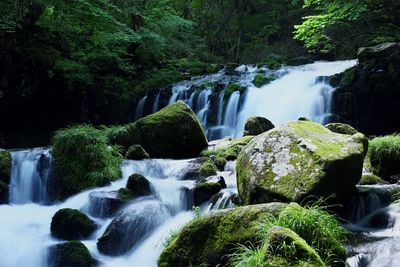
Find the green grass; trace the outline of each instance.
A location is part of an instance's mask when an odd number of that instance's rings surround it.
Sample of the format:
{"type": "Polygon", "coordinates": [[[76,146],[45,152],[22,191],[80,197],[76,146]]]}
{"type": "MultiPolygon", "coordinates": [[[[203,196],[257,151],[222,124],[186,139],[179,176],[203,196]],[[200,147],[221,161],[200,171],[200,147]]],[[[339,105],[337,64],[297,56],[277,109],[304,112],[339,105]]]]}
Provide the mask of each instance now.
{"type": "Polygon", "coordinates": [[[253,267],[264,266],[265,262],[266,262],[267,256],[264,250],[253,245],[254,244],[249,244],[248,246],[244,245],[239,245],[234,253],[230,255],[228,265],[234,267],[253,267]]]}
{"type": "Polygon", "coordinates": [[[52,153],[54,157],[55,169],[58,179],[57,194],[56,199],[62,199],[79,192],[87,188],[105,185],[121,176],[120,165],[122,158],[119,152],[119,147],[115,146],[109,146],[107,137],[104,130],[100,130],[88,125],[78,125],[57,132],[52,141],[53,147],[52,153]]]}
{"type": "Polygon", "coordinates": [[[347,241],[349,234],[347,230],[341,226],[339,222],[335,216],[330,214],[317,205],[308,206],[307,208],[303,208],[297,204],[291,203],[278,217],[272,216],[267,216],[263,222],[259,226],[259,233],[261,238],[265,237],[272,226],[281,226],[292,230],[307,242],[321,257],[325,263],[332,263],[339,262],[345,259],[346,250],[343,244],[347,241]]]}

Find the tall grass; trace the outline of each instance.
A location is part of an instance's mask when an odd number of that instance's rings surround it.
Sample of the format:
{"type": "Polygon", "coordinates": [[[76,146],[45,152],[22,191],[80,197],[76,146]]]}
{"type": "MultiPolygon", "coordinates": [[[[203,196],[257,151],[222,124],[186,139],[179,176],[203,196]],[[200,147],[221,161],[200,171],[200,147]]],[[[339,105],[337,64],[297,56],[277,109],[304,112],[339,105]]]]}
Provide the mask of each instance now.
{"type": "Polygon", "coordinates": [[[88,125],[78,125],[57,132],[52,141],[56,174],[59,179],[57,186],[57,198],[64,198],[89,187],[102,186],[120,177],[120,163],[122,159],[119,153],[119,148],[115,146],[109,146],[107,142],[107,138],[104,132],[88,125]]]}

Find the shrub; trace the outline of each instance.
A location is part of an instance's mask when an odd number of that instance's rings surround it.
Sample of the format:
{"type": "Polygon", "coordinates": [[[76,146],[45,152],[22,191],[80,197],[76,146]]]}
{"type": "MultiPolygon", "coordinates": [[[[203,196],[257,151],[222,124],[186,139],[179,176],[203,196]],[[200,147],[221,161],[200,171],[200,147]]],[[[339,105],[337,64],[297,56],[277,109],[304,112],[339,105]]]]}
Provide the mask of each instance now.
{"type": "Polygon", "coordinates": [[[54,157],[55,169],[58,181],[55,199],[62,199],[79,192],[87,188],[105,185],[121,176],[120,163],[122,158],[119,152],[119,148],[115,146],[108,146],[106,136],[104,132],[87,125],[75,126],[57,132],[52,141],[53,145],[53,149],[52,153],[54,157]]]}

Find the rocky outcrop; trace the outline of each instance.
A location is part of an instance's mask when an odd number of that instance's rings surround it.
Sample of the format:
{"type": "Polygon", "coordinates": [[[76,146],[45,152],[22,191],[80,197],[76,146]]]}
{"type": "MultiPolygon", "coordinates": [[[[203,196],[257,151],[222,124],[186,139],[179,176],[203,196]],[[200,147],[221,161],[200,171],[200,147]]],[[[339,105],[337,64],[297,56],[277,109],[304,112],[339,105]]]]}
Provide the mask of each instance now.
{"type": "Polygon", "coordinates": [[[198,119],[191,109],[182,101],[168,106],[158,112],[143,118],[133,123],[120,128],[118,131],[114,131],[109,137],[111,142],[123,146],[127,148],[134,144],[138,144],[142,146],[152,158],[186,158],[197,157],[203,149],[207,148],[208,143],[201,125],[198,119]]]}
{"type": "Polygon", "coordinates": [[[261,134],[275,127],[273,123],[267,119],[262,117],[251,117],[246,121],[245,125],[244,136],[248,135],[253,136],[261,134]]]}
{"type": "Polygon", "coordinates": [[[225,210],[196,219],[184,226],[178,235],[163,251],[158,260],[158,267],[168,267],[173,266],[180,267],[204,265],[207,266],[223,266],[229,258],[225,257],[238,244],[244,244],[248,242],[255,242],[259,239],[253,226],[255,222],[263,219],[266,215],[271,214],[276,215],[287,205],[280,203],[269,203],[258,205],[248,206],[225,210]]]}
{"type": "Polygon", "coordinates": [[[361,177],[363,162],[368,146],[368,142],[364,135],[358,133],[352,136],[334,133],[319,124],[307,121],[292,121],[256,137],[242,150],[237,161],[237,181],[239,194],[242,201],[247,204],[264,203],[273,201],[300,202],[309,196],[328,197],[335,195],[335,202],[342,202],[348,198],[361,177]]]}
{"type": "Polygon", "coordinates": [[[79,211],[78,210],[66,208],[67,209],[62,209],[56,212],[52,219],[51,226],[51,232],[53,236],[61,239],[68,240],[75,240],[84,239],[88,237],[97,229],[97,225],[87,216],[79,211]]]}
{"type": "Polygon", "coordinates": [[[393,43],[389,43],[373,47],[361,48],[358,54],[359,63],[354,67],[340,74],[331,77],[331,84],[338,89],[334,92],[332,100],[332,113],[335,115],[331,118],[335,122],[343,122],[351,125],[361,132],[370,135],[382,135],[395,132],[400,130],[400,98],[400,44],[393,43]]]}

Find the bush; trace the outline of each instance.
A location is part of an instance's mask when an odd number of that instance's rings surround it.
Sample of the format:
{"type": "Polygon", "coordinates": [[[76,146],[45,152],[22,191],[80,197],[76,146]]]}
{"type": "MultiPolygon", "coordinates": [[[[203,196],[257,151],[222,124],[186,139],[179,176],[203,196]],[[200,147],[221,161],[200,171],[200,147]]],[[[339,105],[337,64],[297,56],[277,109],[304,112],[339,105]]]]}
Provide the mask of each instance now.
{"type": "Polygon", "coordinates": [[[369,153],[370,161],[373,173],[386,180],[390,180],[390,176],[395,175],[400,173],[400,134],[395,134],[386,136],[375,138],[369,142],[369,153]]]}
{"type": "Polygon", "coordinates": [[[87,125],[75,126],[57,132],[52,141],[53,147],[52,153],[54,157],[55,169],[57,177],[57,186],[55,198],[62,199],[72,195],[90,187],[103,186],[120,177],[121,177],[120,165],[122,158],[119,152],[119,148],[115,146],[112,147],[108,146],[106,136],[104,132],[87,125]]]}

